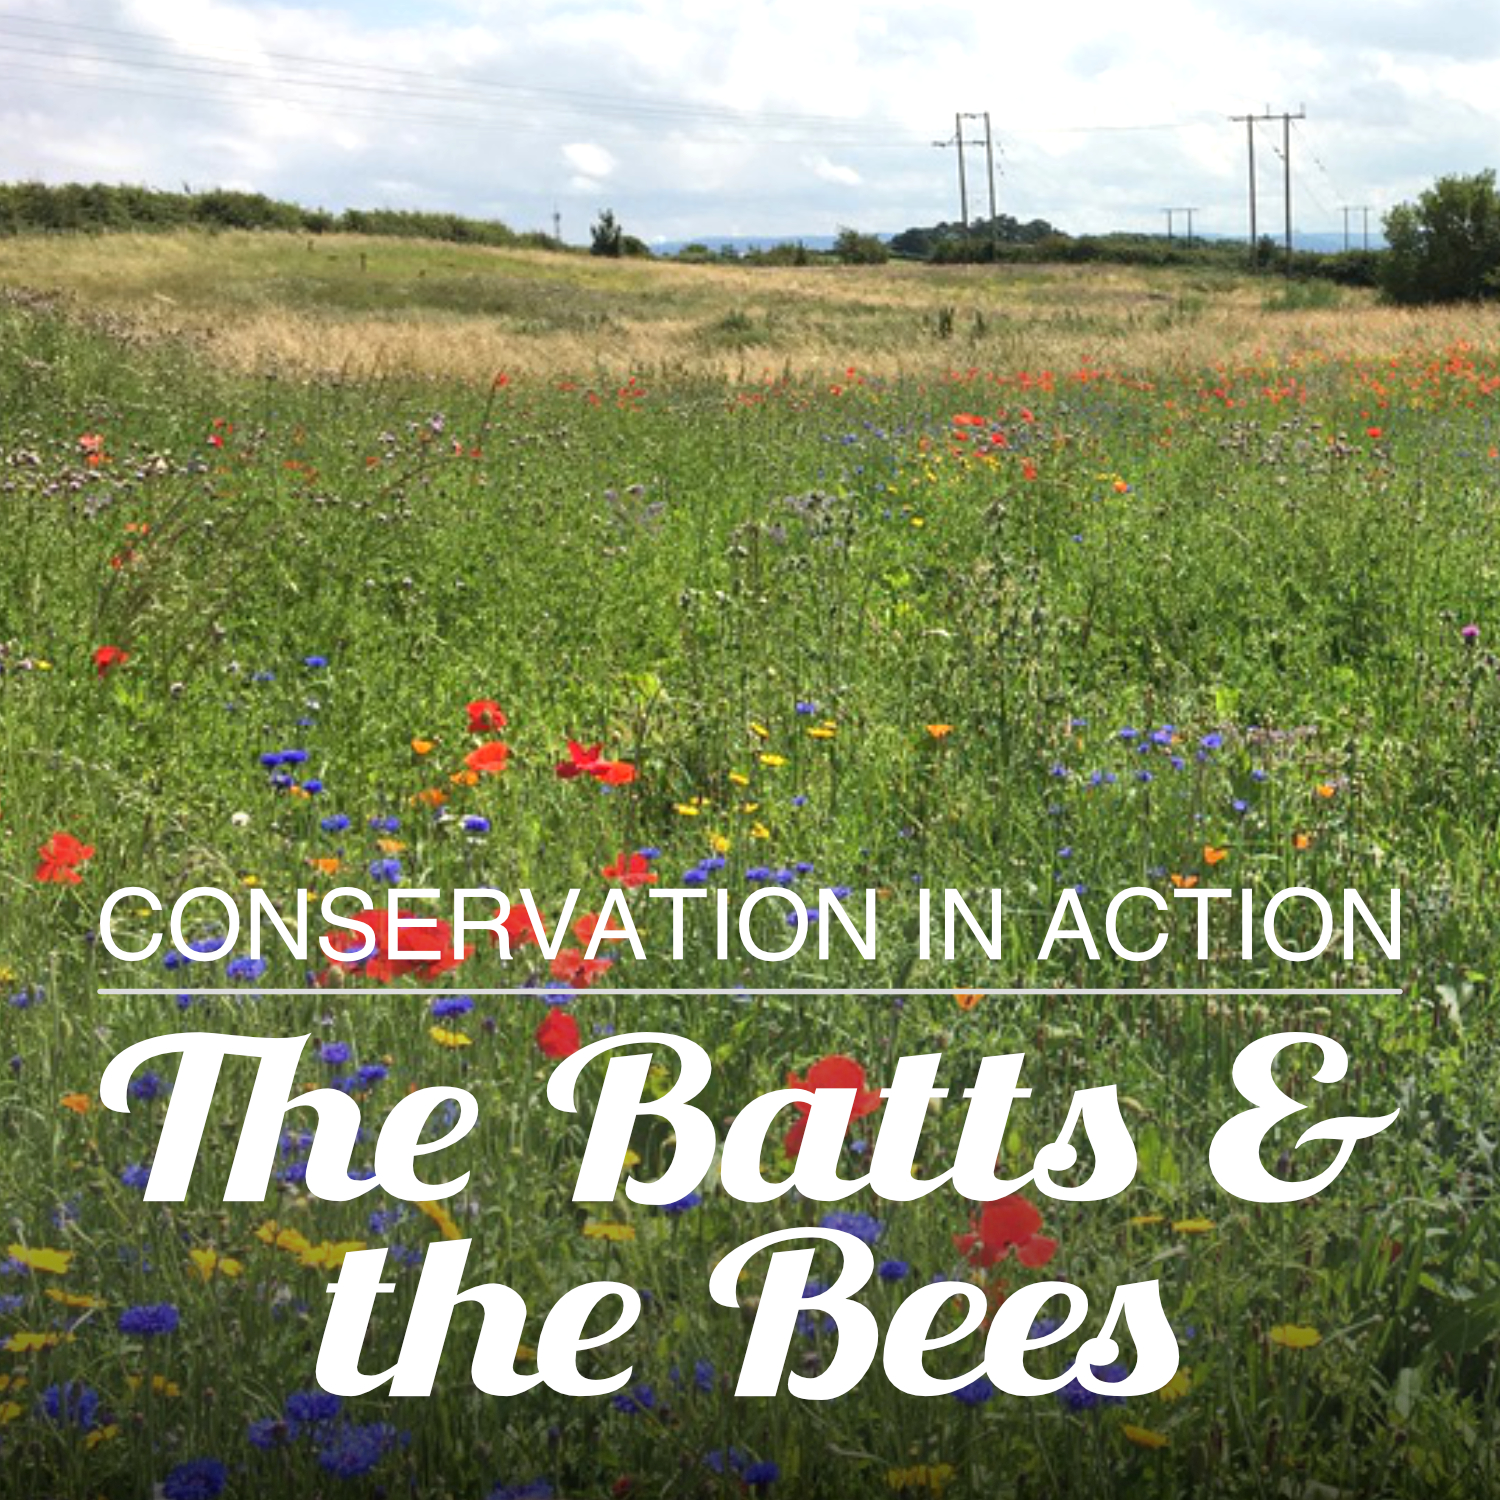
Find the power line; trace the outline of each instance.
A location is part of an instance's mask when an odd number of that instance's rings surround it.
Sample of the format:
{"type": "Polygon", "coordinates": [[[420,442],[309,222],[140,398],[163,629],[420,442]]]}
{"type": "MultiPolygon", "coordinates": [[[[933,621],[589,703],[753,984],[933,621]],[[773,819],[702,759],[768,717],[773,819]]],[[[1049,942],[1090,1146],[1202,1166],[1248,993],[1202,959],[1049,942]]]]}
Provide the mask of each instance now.
{"type": "Polygon", "coordinates": [[[1284,239],[1285,245],[1285,274],[1290,277],[1292,266],[1292,193],[1290,136],[1292,120],[1305,118],[1305,108],[1300,108],[1296,115],[1286,111],[1275,113],[1268,108],[1263,113],[1229,117],[1233,122],[1247,124],[1249,196],[1250,263],[1253,270],[1258,263],[1257,214],[1257,191],[1255,161],[1255,126],[1257,122],[1281,119],[1283,127],[1283,142],[1281,152],[1284,167],[1283,180],[1285,219],[1284,239]]]}

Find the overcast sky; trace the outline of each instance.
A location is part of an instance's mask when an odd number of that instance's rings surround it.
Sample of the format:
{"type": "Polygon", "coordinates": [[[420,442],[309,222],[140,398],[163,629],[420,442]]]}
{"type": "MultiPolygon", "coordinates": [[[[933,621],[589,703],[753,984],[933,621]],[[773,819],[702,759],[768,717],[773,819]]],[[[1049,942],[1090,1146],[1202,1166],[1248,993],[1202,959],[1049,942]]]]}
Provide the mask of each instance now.
{"type": "MultiPolygon", "coordinates": [[[[970,0],[738,0],[712,6],[680,0],[331,0],[319,4],[160,0],[0,0],[0,178],[244,187],[314,205],[445,209],[550,230],[555,207],[566,238],[579,243],[605,205],[642,239],[831,233],[841,224],[885,232],[958,216],[957,152],[951,145],[955,110],[992,115],[1000,210],[1073,231],[1163,228],[1163,207],[1195,207],[1198,230],[1244,235],[1246,222],[1246,130],[1229,115],[1306,107],[1292,134],[1293,189],[1298,230],[1342,230],[1344,203],[1381,210],[1414,195],[1437,175],[1500,165],[1500,0],[1369,0],[1355,9],[1321,0],[1167,0],[1129,8],[1111,0],[987,7],[970,0]]],[[[1280,232],[1281,123],[1257,127],[1262,228],[1280,232]]],[[[983,148],[967,153],[971,212],[988,208],[983,148]]]]}

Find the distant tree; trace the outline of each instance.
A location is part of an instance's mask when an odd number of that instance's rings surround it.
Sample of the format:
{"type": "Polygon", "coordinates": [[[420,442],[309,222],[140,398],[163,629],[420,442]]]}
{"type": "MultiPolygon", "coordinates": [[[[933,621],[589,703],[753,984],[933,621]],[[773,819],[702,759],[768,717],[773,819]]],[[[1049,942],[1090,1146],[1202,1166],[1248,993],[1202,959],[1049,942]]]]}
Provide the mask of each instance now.
{"type": "Polygon", "coordinates": [[[1493,169],[1468,176],[1443,176],[1413,204],[1400,204],[1384,217],[1384,233],[1390,248],[1381,265],[1380,281],[1384,293],[1396,303],[1413,304],[1458,301],[1500,296],[1500,194],[1493,169]]]}
{"type": "Polygon", "coordinates": [[[603,209],[591,230],[591,255],[617,258],[625,254],[625,237],[622,228],[611,209],[603,209]]]}
{"type": "Polygon", "coordinates": [[[841,263],[848,265],[874,265],[887,263],[889,257],[889,250],[885,243],[873,234],[862,233],[851,228],[844,227],[839,230],[834,246],[834,254],[841,263]]]}
{"type": "Polygon", "coordinates": [[[638,258],[652,258],[652,252],[648,244],[636,236],[627,234],[622,236],[620,253],[627,257],[638,258]]]}

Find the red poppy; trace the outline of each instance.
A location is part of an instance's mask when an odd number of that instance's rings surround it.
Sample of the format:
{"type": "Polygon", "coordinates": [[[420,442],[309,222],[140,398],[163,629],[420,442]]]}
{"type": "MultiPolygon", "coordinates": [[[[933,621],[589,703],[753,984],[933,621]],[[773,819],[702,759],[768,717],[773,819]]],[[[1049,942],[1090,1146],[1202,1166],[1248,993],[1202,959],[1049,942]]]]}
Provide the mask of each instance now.
{"type": "Polygon", "coordinates": [[[469,733],[486,733],[497,732],[507,726],[507,719],[499,704],[491,699],[480,699],[468,703],[465,708],[469,718],[468,729],[469,733]]]}
{"type": "MultiPolygon", "coordinates": [[[[512,908],[500,925],[509,938],[509,949],[512,954],[526,942],[538,942],[538,933],[526,908],[512,908]]],[[[492,932],[492,943],[498,947],[499,937],[497,932],[492,932]]],[[[546,918],[538,912],[538,920],[544,924],[546,918]]]]}
{"type": "Polygon", "coordinates": [[[602,868],[601,875],[605,880],[618,880],[629,889],[658,882],[658,876],[650,870],[649,862],[639,853],[626,854],[622,851],[612,863],[602,868]]]}
{"type": "MultiPolygon", "coordinates": [[[[850,1123],[879,1109],[883,1101],[879,1090],[867,1090],[865,1070],[856,1060],[843,1055],[831,1055],[810,1066],[805,1080],[790,1072],[786,1076],[787,1086],[815,1092],[819,1089],[856,1089],[849,1117],[850,1123]]],[[[784,1147],[787,1157],[793,1157],[799,1153],[811,1106],[800,1102],[794,1105],[799,1117],[785,1136],[784,1147]]]]}
{"type": "Polygon", "coordinates": [[[1028,1200],[1016,1193],[987,1203],[979,1218],[971,1222],[971,1232],[953,1236],[955,1246],[976,1267],[987,1269],[1008,1257],[1013,1248],[1022,1266],[1034,1269],[1048,1265],[1058,1249],[1058,1241],[1039,1234],[1043,1221],[1040,1211],[1028,1200]]]}
{"type": "MultiPolygon", "coordinates": [[[[335,957],[332,961],[340,966],[357,967],[369,978],[384,984],[409,973],[431,980],[463,963],[470,955],[471,949],[456,950],[450,924],[439,917],[418,926],[409,915],[404,919],[401,934],[403,953],[438,951],[439,958],[391,957],[392,937],[389,909],[382,908],[355,914],[349,919],[375,937],[375,947],[365,958],[335,957]]],[[[358,953],[369,941],[363,934],[352,933],[334,942],[341,955],[358,953]]]]}
{"type": "Polygon", "coordinates": [[[611,959],[587,959],[580,949],[564,949],[551,961],[550,970],[553,977],[567,983],[575,989],[587,988],[611,966],[611,959]]]}
{"type": "Polygon", "coordinates": [[[579,1050],[581,1043],[578,1025],[573,1016],[563,1009],[552,1007],[535,1032],[536,1043],[545,1056],[552,1059],[562,1059],[579,1050]]]}
{"type": "Polygon", "coordinates": [[[586,948],[591,942],[599,920],[597,913],[584,913],[574,922],[572,930],[576,940],[586,948]]]}
{"type": "Polygon", "coordinates": [[[581,774],[592,774],[595,767],[601,764],[598,754],[602,748],[602,741],[586,747],[571,738],[568,742],[568,760],[557,763],[556,772],[561,779],[571,779],[581,774]]]}
{"type": "Polygon", "coordinates": [[[35,872],[35,879],[42,883],[82,884],[75,867],[91,858],[95,851],[93,846],[83,844],[73,836],[65,832],[55,832],[39,849],[40,862],[35,872]]]}
{"type": "Polygon", "coordinates": [[[124,664],[129,658],[129,653],[116,646],[107,645],[96,648],[92,655],[92,659],[96,667],[98,677],[102,679],[115,667],[124,664]]]}
{"type": "Polygon", "coordinates": [[[491,741],[480,746],[465,758],[465,765],[471,770],[478,773],[499,774],[505,770],[510,752],[508,745],[499,741],[491,741]]]}
{"type": "Polygon", "coordinates": [[[629,762],[601,759],[602,741],[585,747],[571,738],[568,742],[569,759],[556,764],[556,774],[563,779],[571,779],[583,774],[589,775],[607,785],[625,785],[636,779],[636,767],[629,762]]]}

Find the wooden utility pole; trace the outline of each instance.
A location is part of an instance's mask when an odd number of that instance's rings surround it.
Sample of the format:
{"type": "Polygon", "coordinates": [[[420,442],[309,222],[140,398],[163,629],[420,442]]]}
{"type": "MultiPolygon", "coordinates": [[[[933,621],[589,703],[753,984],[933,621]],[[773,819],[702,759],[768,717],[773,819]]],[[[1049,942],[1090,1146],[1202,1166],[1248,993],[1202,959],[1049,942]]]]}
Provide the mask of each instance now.
{"type": "Polygon", "coordinates": [[[1290,151],[1290,128],[1292,120],[1306,119],[1304,106],[1296,114],[1286,111],[1275,113],[1268,108],[1263,113],[1229,117],[1234,122],[1247,124],[1249,194],[1250,248],[1250,263],[1253,270],[1258,264],[1258,242],[1254,128],[1257,121],[1281,120],[1283,125],[1284,199],[1285,221],[1284,236],[1285,258],[1285,273],[1290,277],[1292,266],[1292,207],[1290,151]]]}
{"type": "Polygon", "coordinates": [[[992,254],[992,262],[998,263],[998,230],[995,175],[990,111],[985,111],[983,115],[985,134],[985,142],[989,192],[990,235],[992,254]]]}

